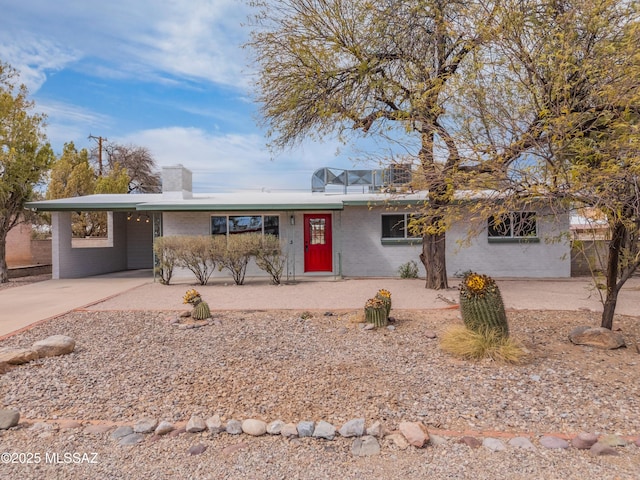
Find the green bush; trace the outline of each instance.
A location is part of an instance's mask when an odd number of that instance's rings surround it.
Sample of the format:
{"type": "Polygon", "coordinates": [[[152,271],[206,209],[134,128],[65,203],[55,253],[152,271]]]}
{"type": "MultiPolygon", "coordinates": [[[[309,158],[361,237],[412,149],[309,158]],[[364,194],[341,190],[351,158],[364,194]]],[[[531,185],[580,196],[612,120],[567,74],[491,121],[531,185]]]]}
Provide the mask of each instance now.
{"type": "Polygon", "coordinates": [[[413,279],[418,278],[418,267],[417,263],[413,260],[401,265],[398,269],[398,273],[401,278],[406,279],[413,279]]]}
{"type": "Polygon", "coordinates": [[[280,240],[276,235],[268,234],[263,237],[260,246],[255,253],[255,260],[258,268],[268,273],[271,277],[272,283],[278,286],[281,282],[282,273],[286,263],[286,256],[282,254],[282,250],[280,240]]]}

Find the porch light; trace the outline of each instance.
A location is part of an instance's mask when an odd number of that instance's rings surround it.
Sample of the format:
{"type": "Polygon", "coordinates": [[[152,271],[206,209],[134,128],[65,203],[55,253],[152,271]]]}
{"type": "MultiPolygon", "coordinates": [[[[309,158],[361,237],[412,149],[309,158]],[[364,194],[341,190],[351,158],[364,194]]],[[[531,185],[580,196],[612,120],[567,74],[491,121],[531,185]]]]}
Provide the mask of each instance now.
{"type": "Polygon", "coordinates": [[[295,225],[295,217],[296,216],[292,215],[290,217],[290,225],[295,225]]]}

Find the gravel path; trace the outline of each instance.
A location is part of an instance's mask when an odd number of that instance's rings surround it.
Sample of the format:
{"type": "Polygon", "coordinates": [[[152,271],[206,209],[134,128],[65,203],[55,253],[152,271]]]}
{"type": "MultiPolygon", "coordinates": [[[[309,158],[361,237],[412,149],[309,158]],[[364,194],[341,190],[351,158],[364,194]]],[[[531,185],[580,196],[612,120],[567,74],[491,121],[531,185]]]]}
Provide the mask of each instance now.
{"type": "Polygon", "coordinates": [[[39,360],[14,368],[0,377],[1,397],[4,407],[20,409],[23,422],[15,429],[0,432],[0,448],[7,452],[97,452],[98,465],[0,465],[2,478],[377,478],[417,478],[428,474],[433,478],[636,478],[640,467],[640,448],[632,445],[619,450],[620,456],[596,457],[577,449],[549,450],[536,443],[541,435],[557,431],[569,437],[583,431],[637,438],[640,433],[640,359],[635,344],[640,338],[639,318],[618,316],[615,324],[626,336],[631,348],[607,351],[572,346],[566,338],[572,326],[597,324],[598,315],[590,312],[509,311],[511,331],[531,351],[525,364],[516,366],[458,361],[440,351],[437,339],[428,338],[459,319],[457,310],[395,310],[395,330],[363,331],[354,311],[316,312],[309,318],[298,311],[214,312],[221,324],[183,331],[168,323],[176,314],[168,311],[75,311],[3,341],[3,346],[24,346],[55,333],[76,338],[76,351],[70,355],[39,360]],[[401,450],[385,439],[379,456],[360,458],[351,455],[351,439],[328,441],[223,435],[187,434],[129,447],[120,446],[106,434],[96,435],[77,429],[38,433],[28,428],[37,418],[53,424],[62,419],[130,426],[143,416],[182,423],[193,414],[241,419],[252,418],[290,422],[325,420],[338,427],[351,418],[364,417],[368,425],[379,419],[391,431],[402,421],[421,421],[445,442],[441,445],[401,450]],[[458,438],[471,429],[479,436],[529,435],[538,448],[532,452],[510,447],[501,453],[459,444],[458,438]],[[188,448],[200,443],[208,447],[202,455],[188,456],[188,448]]]}

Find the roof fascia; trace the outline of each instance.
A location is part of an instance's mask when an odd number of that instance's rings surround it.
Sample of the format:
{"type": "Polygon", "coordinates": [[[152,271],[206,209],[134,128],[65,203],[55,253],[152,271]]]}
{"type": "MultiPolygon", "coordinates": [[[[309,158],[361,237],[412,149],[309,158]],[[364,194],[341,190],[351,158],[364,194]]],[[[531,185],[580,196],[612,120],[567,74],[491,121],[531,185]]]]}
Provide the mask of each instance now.
{"type": "Polygon", "coordinates": [[[266,211],[289,210],[341,210],[345,207],[342,202],[338,203],[334,203],[300,204],[302,203],[282,204],[211,204],[207,203],[197,204],[162,204],[150,203],[137,205],[137,210],[142,211],[266,211]]]}

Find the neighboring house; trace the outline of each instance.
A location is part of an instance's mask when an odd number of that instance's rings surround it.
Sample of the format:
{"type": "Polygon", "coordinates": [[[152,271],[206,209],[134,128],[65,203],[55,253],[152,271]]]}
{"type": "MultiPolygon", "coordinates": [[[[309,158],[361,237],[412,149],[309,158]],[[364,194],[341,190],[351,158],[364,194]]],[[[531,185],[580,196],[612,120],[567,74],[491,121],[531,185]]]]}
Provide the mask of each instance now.
{"type": "Polygon", "coordinates": [[[29,223],[21,222],[8,231],[6,242],[6,248],[5,250],[7,266],[11,269],[24,273],[24,267],[33,267],[39,265],[51,265],[51,253],[50,240],[36,240],[32,239],[32,225],[29,223]]]}
{"type": "Polygon", "coordinates": [[[601,274],[606,271],[606,264],[608,256],[608,249],[611,231],[608,223],[600,211],[588,208],[584,208],[572,216],[571,221],[572,255],[571,276],[590,276],[596,274],[601,274]]]}
{"type": "Polygon", "coordinates": [[[8,232],[6,240],[6,261],[9,268],[13,267],[31,265],[32,263],[31,240],[32,228],[30,224],[24,223],[19,223],[8,232]]]}
{"type": "MultiPolygon", "coordinates": [[[[284,278],[319,275],[354,277],[397,277],[398,267],[412,260],[419,264],[421,238],[412,238],[405,228],[406,219],[424,202],[424,193],[390,194],[378,193],[278,193],[260,192],[192,194],[192,176],[190,171],[180,165],[163,168],[163,194],[106,194],[45,201],[31,202],[27,207],[52,212],[53,248],[53,278],[74,278],[122,270],[153,268],[153,237],[176,235],[238,234],[251,231],[277,234],[281,240],[287,263],[284,278]],[[108,239],[104,246],[79,248],[71,242],[71,212],[76,211],[100,211],[108,211],[108,239]]],[[[502,217],[500,222],[489,222],[464,247],[459,244],[468,237],[469,218],[456,223],[447,234],[447,270],[452,275],[472,270],[498,277],[570,277],[570,246],[568,241],[547,241],[569,231],[569,215],[553,216],[549,210],[536,211],[518,212],[502,217]]],[[[247,275],[267,275],[252,265],[247,275]]],[[[216,272],[216,276],[226,276],[226,272],[216,272]]]]}

